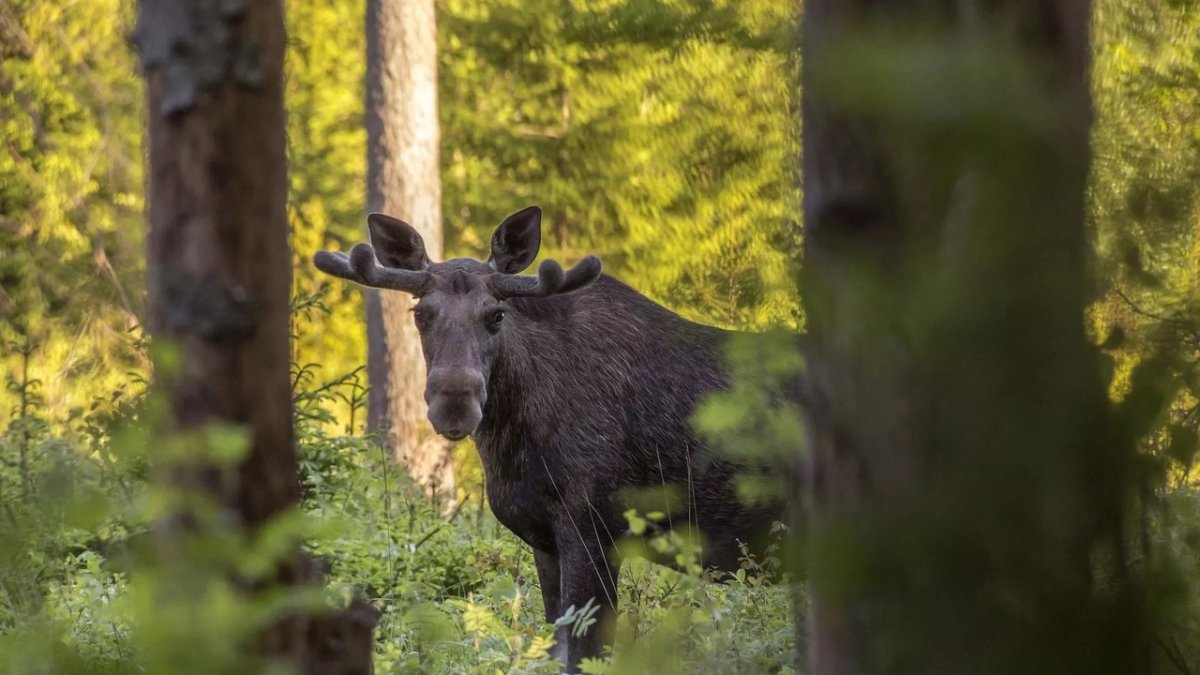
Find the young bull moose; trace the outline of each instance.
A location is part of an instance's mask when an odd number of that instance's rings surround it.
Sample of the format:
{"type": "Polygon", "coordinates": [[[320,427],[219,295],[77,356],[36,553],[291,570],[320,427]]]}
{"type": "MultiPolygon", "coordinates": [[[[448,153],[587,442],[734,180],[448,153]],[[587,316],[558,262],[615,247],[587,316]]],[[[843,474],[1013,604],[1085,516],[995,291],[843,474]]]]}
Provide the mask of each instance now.
{"type": "Polygon", "coordinates": [[[698,529],[704,543],[703,566],[734,571],[740,559],[739,542],[761,542],[773,520],[782,517],[779,505],[744,506],[735,493],[737,466],[708,452],[689,424],[695,406],[708,393],[726,385],[721,346],[728,332],[687,321],[600,270],[600,260],[590,255],[565,273],[554,260],[541,263],[536,277],[516,275],[532,263],[540,247],[541,209],[531,206],[508,217],[494,233],[487,262],[463,258],[437,263],[428,260],[420,234],[401,220],[375,213],[368,217],[371,244],[357,244],[350,253],[319,252],[313,262],[324,272],[371,287],[409,292],[419,300],[413,310],[426,362],[428,417],[437,433],[454,440],[472,435],[485,469],[487,495],[495,516],[533,549],[548,621],[554,622],[569,606],[583,607],[590,599],[600,603],[600,628],[578,638],[565,626],[556,634],[556,653],[573,672],[582,658],[598,655],[615,618],[618,541],[626,531],[627,499],[639,489],[674,487],[684,499],[666,515],[673,526],[698,529]]]}

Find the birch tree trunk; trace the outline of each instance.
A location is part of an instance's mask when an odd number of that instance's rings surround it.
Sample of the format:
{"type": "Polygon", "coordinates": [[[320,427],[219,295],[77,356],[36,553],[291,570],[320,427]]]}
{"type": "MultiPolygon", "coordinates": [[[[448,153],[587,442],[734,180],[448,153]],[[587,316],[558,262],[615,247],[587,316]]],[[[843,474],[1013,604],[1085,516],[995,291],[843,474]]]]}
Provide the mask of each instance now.
{"type": "Polygon", "coordinates": [[[808,566],[811,575],[808,656],[814,675],[873,673],[1096,673],[1139,672],[1137,617],[1121,517],[1128,495],[1132,445],[1112,431],[1097,359],[1082,330],[1087,287],[1085,192],[1089,163],[1089,3],[1085,0],[805,0],[802,37],[803,142],[806,302],[813,350],[810,365],[815,400],[807,493],[812,521],[808,566]]]}
{"type": "MultiPolygon", "coordinates": [[[[368,159],[367,210],[395,216],[412,224],[421,233],[431,260],[442,259],[442,227],[437,84],[436,24],[434,0],[368,0],[366,18],[367,44],[366,115],[368,159]]],[[[454,486],[449,443],[435,434],[427,420],[424,398],[425,368],[419,337],[408,311],[412,303],[406,294],[368,289],[366,298],[368,341],[368,376],[371,386],[368,402],[368,428],[385,435],[396,457],[417,481],[435,491],[452,493],[454,486]]]]}

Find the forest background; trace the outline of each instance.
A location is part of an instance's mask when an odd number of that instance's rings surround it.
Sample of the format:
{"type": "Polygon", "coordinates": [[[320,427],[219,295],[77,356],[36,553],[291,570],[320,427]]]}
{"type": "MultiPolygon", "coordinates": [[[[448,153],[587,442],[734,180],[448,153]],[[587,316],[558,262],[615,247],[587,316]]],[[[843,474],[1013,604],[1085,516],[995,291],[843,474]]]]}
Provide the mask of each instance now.
{"type": "MultiPolygon", "coordinates": [[[[631,0],[439,0],[438,44],[445,249],[448,255],[482,257],[492,228],[509,212],[535,202],[548,210],[544,255],[568,262],[596,252],[610,272],[688,318],[736,329],[804,328],[796,281],[802,242],[795,158],[799,153],[792,3],[773,0],[642,2],[631,0]]],[[[8,385],[0,395],[0,516],[0,668],[41,660],[88,672],[205,657],[203,673],[248,624],[246,606],[180,598],[179,619],[145,630],[147,588],[129,580],[124,542],[147,522],[145,468],[126,420],[150,414],[143,403],[151,357],[142,331],[144,258],[144,92],[128,37],[136,7],[126,0],[12,0],[0,8],[0,362],[8,385]]],[[[382,672],[420,670],[535,671],[548,668],[546,634],[524,581],[532,575],[529,554],[485,513],[474,451],[466,444],[456,453],[460,507],[450,515],[406,486],[402,471],[363,440],[364,313],[359,289],[322,278],[308,262],[319,248],[342,248],[362,239],[367,136],[363,125],[364,3],[356,1],[287,0],[286,96],[294,283],[294,376],[306,510],[325,525],[315,547],[332,561],[332,587],[359,587],[385,611],[374,649],[382,672]]],[[[1195,596],[1200,505],[1192,471],[1200,413],[1200,9],[1190,3],[1096,0],[1093,30],[1094,161],[1088,199],[1097,292],[1087,317],[1092,337],[1112,359],[1112,400],[1122,402],[1148,359],[1170,375],[1144,437],[1144,457],[1160,473],[1156,535],[1179,553],[1177,609],[1165,623],[1157,658],[1180,673],[1200,670],[1200,604],[1195,596]]],[[[626,639],[656,631],[686,645],[683,662],[664,661],[667,671],[787,668],[793,661],[795,635],[786,592],[747,581],[716,587],[638,566],[624,581],[626,639]]],[[[657,657],[644,638],[623,650],[639,669],[657,657]]]]}

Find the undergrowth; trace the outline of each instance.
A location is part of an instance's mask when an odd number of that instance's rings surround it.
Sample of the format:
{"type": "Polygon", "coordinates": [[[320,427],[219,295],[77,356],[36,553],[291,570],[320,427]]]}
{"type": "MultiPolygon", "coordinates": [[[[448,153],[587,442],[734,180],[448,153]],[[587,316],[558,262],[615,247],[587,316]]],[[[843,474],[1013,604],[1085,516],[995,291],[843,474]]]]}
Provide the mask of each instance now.
{"type": "MultiPolygon", "coordinates": [[[[25,389],[24,404],[0,440],[0,673],[275,672],[271,664],[248,660],[241,646],[279,611],[347,598],[357,590],[382,612],[375,636],[374,659],[377,673],[555,673],[560,665],[549,656],[553,627],[544,623],[541,596],[530,549],[494,520],[483,500],[473,449],[464,447],[459,495],[451,506],[426,496],[373,440],[354,431],[366,393],[358,372],[320,383],[312,367],[294,369],[296,420],[304,514],[285,515],[252,542],[236,539],[218,517],[203,522],[181,556],[161,556],[148,543],[150,526],[171,501],[148,481],[148,448],[175,441],[153,435],[157,403],[141,381],[124,392],[100,400],[66,424],[41,419],[36,382],[9,382],[25,389]],[[300,536],[325,572],[325,591],[247,601],[227,582],[230,569],[247,579],[261,573],[300,536]]],[[[713,584],[694,565],[695,548],[669,535],[651,543],[661,552],[674,552],[692,571],[686,575],[637,559],[627,560],[620,579],[621,614],[613,653],[583,664],[587,673],[791,672],[795,656],[790,589],[764,581],[763,567],[778,561],[744,559],[745,570],[713,584]]],[[[219,430],[200,442],[214,457],[238,458],[238,434],[219,430]]],[[[561,620],[586,629],[595,608],[580,606],[561,620]]],[[[631,528],[644,518],[631,513],[631,528]]]]}

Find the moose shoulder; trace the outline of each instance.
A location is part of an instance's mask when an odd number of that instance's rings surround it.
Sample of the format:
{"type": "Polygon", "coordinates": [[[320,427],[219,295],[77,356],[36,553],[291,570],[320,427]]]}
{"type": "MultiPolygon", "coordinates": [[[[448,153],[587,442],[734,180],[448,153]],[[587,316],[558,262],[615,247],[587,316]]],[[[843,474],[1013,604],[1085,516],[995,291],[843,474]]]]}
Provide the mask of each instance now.
{"type": "Polygon", "coordinates": [[[563,627],[556,637],[556,650],[567,669],[575,670],[581,658],[599,655],[615,616],[618,543],[627,531],[624,515],[628,497],[645,488],[680,496],[661,506],[672,526],[699,530],[704,543],[702,565],[725,570],[737,569],[741,543],[761,542],[783,509],[779,504],[742,505],[733,484],[739,467],[707,451],[689,423],[695,406],[708,393],[726,385],[722,354],[725,331],[687,321],[601,271],[598,259],[589,256],[565,273],[555,261],[543,261],[536,276],[518,276],[536,257],[540,242],[541,209],[531,206],[508,217],[493,234],[489,260],[457,259],[436,263],[429,260],[417,231],[400,220],[374,213],[367,219],[373,245],[359,244],[349,253],[318,252],[314,263],[325,272],[369,286],[412,293],[418,300],[413,312],[426,360],[428,417],[437,432],[453,440],[473,435],[485,470],[488,498],[495,516],[533,549],[548,621],[555,621],[567,608],[597,601],[601,607],[599,629],[577,638],[563,627]]]}

